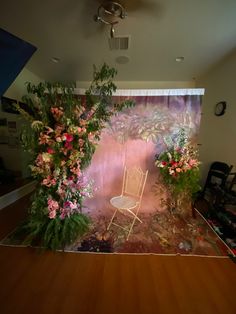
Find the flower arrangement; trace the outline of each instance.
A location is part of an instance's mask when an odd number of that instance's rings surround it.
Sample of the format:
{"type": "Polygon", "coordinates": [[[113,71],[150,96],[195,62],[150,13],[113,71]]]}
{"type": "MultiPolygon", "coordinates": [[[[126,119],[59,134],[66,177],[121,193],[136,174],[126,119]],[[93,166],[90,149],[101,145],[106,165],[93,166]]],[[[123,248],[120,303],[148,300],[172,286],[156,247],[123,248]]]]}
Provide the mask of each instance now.
{"type": "Polygon", "coordinates": [[[52,249],[61,248],[72,242],[79,236],[88,230],[90,220],[88,216],[82,213],[83,202],[84,198],[92,196],[92,182],[84,177],[83,170],[89,165],[99,139],[103,127],[113,114],[133,104],[130,100],[120,104],[112,104],[111,97],[116,88],[112,81],[116,71],[104,64],[100,71],[94,70],[94,79],[85,96],[78,97],[74,95],[74,85],[65,85],[60,83],[52,84],[47,82],[41,83],[37,86],[28,83],[27,87],[28,95],[23,97],[23,101],[31,109],[27,111],[18,106],[17,107],[20,112],[30,123],[26,125],[22,133],[22,142],[25,149],[32,153],[33,162],[30,166],[33,176],[38,180],[38,185],[30,211],[29,220],[25,226],[28,234],[25,242],[30,243],[36,238],[44,247],[52,249]]]}
{"type": "Polygon", "coordinates": [[[181,130],[176,144],[171,146],[167,151],[163,152],[156,157],[155,165],[159,168],[163,179],[164,183],[169,189],[172,199],[177,200],[178,198],[189,197],[192,199],[200,189],[199,180],[199,167],[200,163],[198,159],[198,154],[196,148],[190,144],[184,135],[184,131],[181,130]]]}

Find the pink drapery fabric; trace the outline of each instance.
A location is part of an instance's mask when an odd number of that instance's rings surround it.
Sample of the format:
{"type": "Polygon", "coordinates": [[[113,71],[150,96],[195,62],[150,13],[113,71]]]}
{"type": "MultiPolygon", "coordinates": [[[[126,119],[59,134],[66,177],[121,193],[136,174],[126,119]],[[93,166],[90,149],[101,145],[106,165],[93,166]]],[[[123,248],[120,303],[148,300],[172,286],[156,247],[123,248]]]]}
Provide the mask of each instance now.
{"type": "MultiPolygon", "coordinates": [[[[144,172],[147,168],[149,172],[142,203],[140,212],[148,212],[161,211],[164,209],[161,203],[161,199],[163,196],[155,186],[159,184],[159,176],[158,169],[154,166],[155,155],[165,150],[169,144],[175,142],[176,137],[180,129],[183,128],[186,134],[192,142],[196,142],[200,124],[201,108],[201,95],[187,95],[185,96],[132,96],[136,104],[135,107],[127,109],[116,115],[102,132],[101,140],[93,157],[91,164],[86,170],[86,174],[90,179],[94,180],[94,198],[85,201],[85,206],[94,214],[99,214],[110,215],[112,211],[112,207],[110,204],[111,197],[121,194],[122,181],[124,165],[131,166],[140,166],[144,172]]],[[[114,101],[118,102],[126,98],[121,96],[114,96],[114,101]]]]}

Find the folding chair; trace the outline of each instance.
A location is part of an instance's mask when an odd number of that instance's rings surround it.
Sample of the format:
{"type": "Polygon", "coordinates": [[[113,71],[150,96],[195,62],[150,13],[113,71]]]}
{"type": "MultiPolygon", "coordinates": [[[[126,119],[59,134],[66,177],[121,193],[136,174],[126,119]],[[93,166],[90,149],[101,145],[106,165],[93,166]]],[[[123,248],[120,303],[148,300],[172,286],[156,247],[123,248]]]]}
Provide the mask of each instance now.
{"type": "Polygon", "coordinates": [[[112,224],[121,228],[129,232],[128,233],[126,240],[128,240],[133,228],[135,221],[138,220],[141,224],[142,222],[138,215],[142,200],[143,193],[147,178],[148,172],[149,171],[143,172],[141,168],[137,167],[129,169],[128,170],[125,166],[124,171],[122,189],[121,195],[113,197],[110,202],[115,209],[114,213],[108,225],[107,230],[109,230],[112,224]],[[113,221],[118,211],[123,214],[132,219],[130,227],[126,226],[125,227],[114,222],[113,221]]]}

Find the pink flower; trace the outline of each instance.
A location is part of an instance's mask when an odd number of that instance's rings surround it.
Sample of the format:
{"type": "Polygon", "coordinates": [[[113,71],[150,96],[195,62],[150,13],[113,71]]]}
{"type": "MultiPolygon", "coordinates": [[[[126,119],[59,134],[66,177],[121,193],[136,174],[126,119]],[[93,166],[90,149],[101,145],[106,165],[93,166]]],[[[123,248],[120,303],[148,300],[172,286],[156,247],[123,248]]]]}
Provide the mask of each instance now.
{"type": "Polygon", "coordinates": [[[94,138],[94,135],[90,132],[88,135],[89,142],[90,140],[91,142],[94,138]]]}
{"type": "Polygon", "coordinates": [[[62,142],[62,138],[59,136],[56,137],[56,142],[62,142]]]}
{"type": "Polygon", "coordinates": [[[48,143],[50,139],[49,135],[47,135],[41,132],[39,138],[39,143],[40,145],[47,144],[48,143]]]}
{"type": "Polygon", "coordinates": [[[169,174],[173,176],[175,173],[175,171],[171,169],[169,169],[169,174]]]}
{"type": "Polygon", "coordinates": [[[190,159],[189,161],[189,165],[192,167],[194,167],[198,165],[198,161],[194,159],[190,159]]]}
{"type": "Polygon", "coordinates": [[[52,156],[48,153],[43,152],[42,154],[42,158],[43,162],[48,163],[52,162],[51,161],[52,156]]]}
{"type": "Polygon", "coordinates": [[[73,147],[70,142],[66,142],[64,146],[66,148],[69,150],[72,150],[73,148],[73,147]]]}
{"type": "Polygon", "coordinates": [[[56,120],[58,120],[62,115],[63,117],[64,111],[63,113],[63,109],[62,107],[56,108],[58,107],[52,107],[51,110],[51,112],[56,120]]]}
{"type": "Polygon", "coordinates": [[[56,136],[59,136],[63,130],[65,128],[61,125],[57,125],[55,129],[55,132],[56,136]]]}
{"type": "Polygon", "coordinates": [[[57,194],[61,197],[59,198],[64,198],[66,194],[65,190],[63,189],[65,188],[59,187],[57,191],[57,194]]]}
{"type": "Polygon", "coordinates": [[[52,178],[50,182],[52,183],[50,184],[54,186],[58,183],[57,182],[55,178],[52,178]]]}
{"type": "Polygon", "coordinates": [[[68,133],[64,133],[63,136],[63,140],[65,140],[67,142],[72,142],[74,137],[73,136],[73,135],[68,133]]]}
{"type": "Polygon", "coordinates": [[[54,211],[50,211],[48,216],[49,216],[50,219],[54,219],[56,216],[56,210],[52,210],[54,211]]]}
{"type": "Polygon", "coordinates": [[[62,211],[60,215],[60,217],[62,220],[65,219],[66,215],[66,212],[62,211]]]}
{"type": "Polygon", "coordinates": [[[169,163],[173,166],[171,167],[176,167],[178,163],[175,161],[173,160],[169,163]]]}
{"type": "Polygon", "coordinates": [[[49,147],[48,146],[47,151],[49,154],[54,154],[55,152],[53,148],[49,147]]]}
{"type": "Polygon", "coordinates": [[[79,168],[74,167],[71,169],[72,170],[70,171],[78,176],[82,175],[81,174],[81,170],[79,168]]]}
{"type": "Polygon", "coordinates": [[[49,134],[53,132],[53,129],[47,126],[45,128],[47,129],[46,134],[49,134]]]}
{"type": "Polygon", "coordinates": [[[56,179],[54,178],[49,177],[51,176],[46,176],[48,177],[44,178],[41,184],[46,186],[48,187],[55,186],[57,183],[56,179]]]}
{"type": "Polygon", "coordinates": [[[63,167],[65,165],[66,161],[64,160],[61,161],[61,166],[63,167]]]}
{"type": "Polygon", "coordinates": [[[77,209],[77,204],[74,203],[70,201],[66,201],[64,204],[65,209],[66,208],[70,208],[72,210],[77,209]]]}
{"type": "Polygon", "coordinates": [[[82,147],[84,145],[85,141],[83,139],[79,139],[78,142],[80,147],[82,147]]]}
{"type": "Polygon", "coordinates": [[[59,209],[59,205],[58,202],[50,198],[48,200],[48,207],[49,211],[55,211],[59,209]]]}
{"type": "Polygon", "coordinates": [[[44,178],[46,179],[43,179],[42,184],[41,182],[42,185],[49,186],[49,182],[50,182],[48,178],[44,178]]]}
{"type": "Polygon", "coordinates": [[[43,165],[43,161],[42,154],[38,154],[37,158],[36,159],[36,165],[39,166],[39,167],[43,165]]]}
{"type": "Polygon", "coordinates": [[[91,119],[91,118],[93,115],[95,111],[94,109],[93,109],[89,111],[87,115],[87,119],[91,119]]]}
{"type": "Polygon", "coordinates": [[[80,125],[82,126],[86,125],[86,120],[80,119],[80,125]]]}
{"type": "Polygon", "coordinates": [[[182,173],[182,169],[180,168],[176,168],[176,170],[175,168],[176,172],[180,173],[181,171],[182,173]]]}

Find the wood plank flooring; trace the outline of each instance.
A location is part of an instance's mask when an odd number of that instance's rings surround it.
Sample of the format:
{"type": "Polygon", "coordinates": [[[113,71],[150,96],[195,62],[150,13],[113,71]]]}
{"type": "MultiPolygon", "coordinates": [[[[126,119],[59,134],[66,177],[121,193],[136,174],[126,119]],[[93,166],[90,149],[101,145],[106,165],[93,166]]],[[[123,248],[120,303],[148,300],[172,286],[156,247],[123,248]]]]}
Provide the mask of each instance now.
{"type": "MultiPolygon", "coordinates": [[[[43,253],[31,248],[17,248],[0,246],[0,314],[8,314],[32,314],[55,314],[75,314],[104,314],[108,313],[117,314],[129,313],[146,314],[152,313],[165,314],[236,314],[236,266],[229,258],[207,258],[197,257],[141,255],[120,255],[75,253],[49,252],[43,253]]],[[[23,218],[26,212],[27,197],[10,206],[0,211],[0,237],[4,236],[12,228],[16,225],[18,220],[23,218]]]]}

